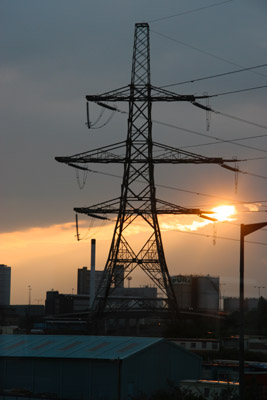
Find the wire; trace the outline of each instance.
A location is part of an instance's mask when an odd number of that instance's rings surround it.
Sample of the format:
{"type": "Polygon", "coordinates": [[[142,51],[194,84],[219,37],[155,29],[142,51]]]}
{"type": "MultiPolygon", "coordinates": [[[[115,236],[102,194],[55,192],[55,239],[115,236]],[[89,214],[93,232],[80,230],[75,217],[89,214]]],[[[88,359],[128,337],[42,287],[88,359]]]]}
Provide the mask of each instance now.
{"type": "MultiPolygon", "coordinates": [[[[200,196],[213,198],[232,202],[234,204],[255,204],[267,202],[267,200],[246,201],[237,201],[230,198],[227,198],[215,195],[207,194],[200,192],[192,191],[179,188],[165,185],[157,184],[154,186],[159,187],[172,190],[183,192],[200,196]]],[[[92,173],[97,173],[99,174],[117,178],[121,180],[121,175],[118,175],[104,172],[90,169],[87,170],[92,173]]],[[[137,182],[141,182],[143,181],[139,181],[137,182]]]]}
{"type": "MultiPolygon", "coordinates": [[[[193,145],[181,147],[181,149],[186,148],[199,147],[201,146],[212,145],[220,143],[232,143],[238,146],[243,147],[262,152],[267,152],[267,150],[256,148],[252,146],[236,143],[234,142],[255,138],[266,137],[267,135],[260,135],[242,138],[227,140],[222,139],[214,136],[209,135],[196,131],[185,128],[179,127],[179,126],[156,120],[153,119],[152,122],[160,125],[187,132],[197,135],[216,140],[214,142],[203,144],[193,145]]],[[[216,114],[236,120],[263,129],[267,130],[267,126],[262,125],[228,114],[226,114],[216,110],[211,110],[216,114]]],[[[123,114],[127,114],[127,112],[117,109],[117,111],[123,114]]]]}
{"type": "Polygon", "coordinates": [[[208,95],[207,97],[209,98],[221,96],[226,95],[238,93],[248,91],[256,90],[260,89],[265,88],[267,87],[267,85],[263,85],[261,86],[248,88],[232,91],[224,92],[212,95],[208,95]]]}
{"type": "Polygon", "coordinates": [[[182,84],[192,83],[204,80],[225,76],[238,73],[255,69],[267,66],[267,64],[264,64],[255,66],[252,67],[244,68],[234,71],[218,74],[208,76],[194,79],[180,82],[166,85],[162,86],[159,87],[161,88],[165,88],[173,86],[184,85],[182,84]]]}
{"type": "MultiPolygon", "coordinates": [[[[194,235],[201,236],[209,238],[213,238],[213,235],[204,234],[192,232],[188,232],[177,230],[171,230],[171,231],[179,233],[182,233],[194,235]]],[[[216,239],[220,239],[232,241],[240,242],[240,239],[231,238],[227,237],[217,236],[216,234],[216,239]]],[[[260,245],[267,246],[267,243],[254,241],[245,240],[246,243],[252,244],[256,244],[260,245]]]]}
{"type": "MultiPolygon", "coordinates": [[[[185,128],[179,127],[179,126],[163,122],[153,119],[152,122],[161,125],[191,133],[201,136],[216,140],[216,142],[204,144],[193,145],[181,147],[181,149],[184,148],[196,147],[209,145],[213,145],[219,143],[232,143],[238,146],[243,147],[262,152],[267,152],[267,150],[257,148],[252,146],[236,143],[234,142],[255,138],[266,137],[267,135],[260,135],[242,138],[227,140],[220,139],[220,138],[209,135],[195,131],[185,128]]],[[[267,130],[267,126],[266,126],[247,120],[229,114],[223,113],[217,110],[211,109],[214,113],[229,118],[257,127],[261,129],[267,130]]],[[[127,112],[117,109],[117,111],[123,114],[127,114],[127,112]]]]}
{"type": "Polygon", "coordinates": [[[246,145],[238,143],[235,143],[235,139],[229,140],[224,140],[220,138],[202,133],[194,130],[192,130],[185,128],[179,127],[179,126],[163,122],[157,120],[153,120],[153,123],[157,123],[157,124],[169,127],[175,129],[180,130],[194,134],[200,136],[206,137],[215,140],[214,144],[221,143],[231,143],[237,146],[244,147],[254,150],[262,152],[267,153],[267,150],[261,149],[246,145]]]}
{"type": "MultiPolygon", "coordinates": [[[[228,142],[222,139],[221,141],[204,143],[205,144],[200,144],[184,146],[180,147],[180,149],[192,148],[196,147],[200,147],[217,144],[226,142],[228,142]]],[[[252,139],[259,138],[267,137],[267,135],[257,135],[255,136],[247,137],[236,139],[229,140],[230,143],[240,141],[252,139]]],[[[254,158],[246,159],[246,161],[266,159],[267,157],[256,157],[254,158]]],[[[252,147],[248,147],[256,150],[260,150],[259,149],[252,147]]],[[[241,146],[244,147],[246,147],[246,145],[241,146]]]]}
{"type": "MultiPolygon", "coordinates": [[[[173,38],[169,36],[153,30],[150,30],[151,32],[171,41],[175,42],[184,46],[192,49],[208,56],[224,62],[239,68],[243,68],[245,67],[241,65],[230,61],[226,59],[215,55],[211,53],[198,48],[181,41],[173,38]]],[[[257,75],[266,77],[267,75],[262,74],[255,71],[250,71],[253,73],[257,75]]]]}
{"type": "Polygon", "coordinates": [[[199,8],[190,10],[167,16],[152,20],[148,21],[148,23],[152,23],[168,19],[183,15],[198,11],[200,11],[204,9],[206,9],[230,2],[234,1],[232,0],[224,0],[226,1],[222,1],[222,2],[210,5],[201,7],[199,8]]]}

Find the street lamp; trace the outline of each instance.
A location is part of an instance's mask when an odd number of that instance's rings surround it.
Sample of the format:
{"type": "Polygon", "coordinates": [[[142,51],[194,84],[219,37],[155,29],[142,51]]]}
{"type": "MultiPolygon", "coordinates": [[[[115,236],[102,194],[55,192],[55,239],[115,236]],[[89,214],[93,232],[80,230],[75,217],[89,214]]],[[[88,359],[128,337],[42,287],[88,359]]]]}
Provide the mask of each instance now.
{"type": "Polygon", "coordinates": [[[240,235],[240,294],[239,299],[240,321],[239,348],[239,400],[244,400],[244,238],[248,235],[266,226],[267,226],[267,222],[262,223],[248,224],[241,224],[240,235]]]}
{"type": "Polygon", "coordinates": [[[254,286],[254,288],[257,288],[259,292],[259,299],[260,297],[260,290],[266,288],[263,286],[254,286]]]}

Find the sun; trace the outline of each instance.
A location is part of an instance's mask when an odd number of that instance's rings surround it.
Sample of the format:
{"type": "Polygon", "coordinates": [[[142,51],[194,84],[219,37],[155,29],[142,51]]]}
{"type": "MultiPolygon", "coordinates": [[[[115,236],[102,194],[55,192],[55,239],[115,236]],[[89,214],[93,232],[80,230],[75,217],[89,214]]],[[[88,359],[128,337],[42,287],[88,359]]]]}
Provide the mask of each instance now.
{"type": "Polygon", "coordinates": [[[215,213],[211,215],[213,216],[212,217],[217,219],[217,220],[221,222],[226,221],[233,221],[234,219],[235,218],[229,218],[237,213],[236,210],[235,206],[226,205],[222,205],[214,208],[211,210],[215,213]]]}

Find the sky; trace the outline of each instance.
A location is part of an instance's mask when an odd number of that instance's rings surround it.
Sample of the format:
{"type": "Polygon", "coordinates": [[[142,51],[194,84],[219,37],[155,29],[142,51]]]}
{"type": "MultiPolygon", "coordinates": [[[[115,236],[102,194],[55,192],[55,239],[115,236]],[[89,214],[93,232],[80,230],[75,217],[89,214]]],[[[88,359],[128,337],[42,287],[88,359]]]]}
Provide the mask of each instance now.
{"type": "MultiPolygon", "coordinates": [[[[183,82],[267,64],[266,51],[267,47],[266,2],[262,0],[233,0],[229,1],[195,0],[137,1],[119,0],[104,1],[34,0],[2,0],[0,6],[0,92],[1,156],[0,263],[12,266],[11,304],[26,304],[29,299],[29,285],[31,290],[31,302],[35,304],[44,303],[47,290],[58,290],[63,293],[76,293],[77,268],[90,265],[90,238],[97,240],[96,261],[98,269],[103,269],[112,237],[114,221],[108,221],[103,224],[88,218],[80,218],[81,242],[76,240],[73,208],[87,206],[119,196],[121,179],[107,174],[122,176],[122,166],[90,165],[95,173],[88,173],[85,188],[80,189],[74,169],[55,161],[55,156],[67,156],[124,140],[127,132],[127,114],[118,113],[101,129],[88,130],[86,126],[85,95],[101,93],[127,85],[130,81],[134,26],[138,22],[148,22],[150,27],[151,67],[151,81],[154,86],[172,85],[167,88],[179,94],[212,95],[238,91],[234,93],[210,97],[210,106],[217,112],[212,114],[208,131],[205,111],[186,103],[153,104],[153,140],[202,155],[246,160],[239,163],[240,173],[236,182],[234,173],[215,165],[157,166],[155,170],[157,197],[184,207],[197,207],[208,210],[221,205],[235,205],[235,213],[230,221],[203,225],[201,218],[181,216],[160,218],[164,248],[170,274],[208,274],[220,277],[222,296],[236,296],[238,286],[240,225],[267,221],[266,209],[267,201],[267,123],[266,110],[267,88],[239,91],[267,85],[267,66],[241,72],[177,85],[183,82]]],[[[259,286],[262,295],[267,296],[267,237],[265,228],[250,235],[245,246],[245,296],[257,297],[259,286]]],[[[144,233],[141,228],[131,232],[133,241],[140,242],[144,233]]],[[[97,120],[99,113],[97,106],[91,106],[92,123],[97,120]]],[[[143,282],[137,273],[131,282],[132,286],[150,282],[143,282]]],[[[98,125],[107,122],[110,114],[106,111],[98,125]]],[[[126,104],[119,104],[120,109],[127,111],[126,104]]]]}

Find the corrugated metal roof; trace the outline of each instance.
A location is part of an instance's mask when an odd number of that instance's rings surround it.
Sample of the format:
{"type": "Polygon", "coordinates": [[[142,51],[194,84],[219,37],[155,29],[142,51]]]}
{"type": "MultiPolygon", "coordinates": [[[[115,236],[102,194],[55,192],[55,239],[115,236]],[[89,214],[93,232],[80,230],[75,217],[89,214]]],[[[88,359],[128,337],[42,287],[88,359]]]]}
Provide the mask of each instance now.
{"type": "Polygon", "coordinates": [[[126,358],[165,339],[157,338],[98,336],[82,336],[44,335],[0,335],[0,357],[23,357],[66,358],[103,359],[109,360],[126,358]]]}

